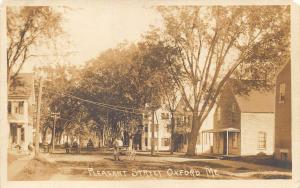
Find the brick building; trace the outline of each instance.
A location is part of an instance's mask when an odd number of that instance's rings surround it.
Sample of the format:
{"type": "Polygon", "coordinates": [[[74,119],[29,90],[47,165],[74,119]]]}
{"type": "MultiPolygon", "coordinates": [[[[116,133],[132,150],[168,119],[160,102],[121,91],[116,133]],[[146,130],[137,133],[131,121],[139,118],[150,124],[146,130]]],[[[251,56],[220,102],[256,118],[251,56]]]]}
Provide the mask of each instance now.
{"type": "Polygon", "coordinates": [[[275,118],[275,158],[281,160],[286,160],[292,162],[291,137],[291,63],[287,63],[279,73],[277,77],[276,83],[276,87],[275,118]]]}

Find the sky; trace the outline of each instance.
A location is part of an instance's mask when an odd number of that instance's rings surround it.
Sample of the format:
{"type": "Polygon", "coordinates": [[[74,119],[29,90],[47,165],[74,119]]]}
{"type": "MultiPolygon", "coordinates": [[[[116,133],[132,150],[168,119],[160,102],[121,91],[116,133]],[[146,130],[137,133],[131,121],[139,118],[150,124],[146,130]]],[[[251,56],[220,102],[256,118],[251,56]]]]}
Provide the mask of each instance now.
{"type": "MultiPolygon", "coordinates": [[[[99,55],[104,50],[115,47],[120,43],[126,41],[131,42],[135,42],[139,40],[142,34],[149,30],[149,25],[160,25],[161,21],[159,13],[149,5],[135,2],[130,3],[130,1],[125,2],[115,1],[111,2],[107,1],[97,2],[93,1],[91,2],[87,1],[87,3],[81,5],[71,6],[72,10],[65,11],[63,15],[64,19],[63,27],[66,33],[66,39],[62,39],[57,45],[64,45],[59,48],[66,52],[72,52],[72,54],[65,59],[60,61],[60,63],[67,62],[71,64],[82,65],[89,60],[99,55]],[[70,45],[63,47],[65,46],[64,42],[70,41],[70,45]]],[[[36,59],[26,64],[21,72],[31,72],[34,65],[42,65],[49,62],[46,60],[41,61],[36,59]]]]}

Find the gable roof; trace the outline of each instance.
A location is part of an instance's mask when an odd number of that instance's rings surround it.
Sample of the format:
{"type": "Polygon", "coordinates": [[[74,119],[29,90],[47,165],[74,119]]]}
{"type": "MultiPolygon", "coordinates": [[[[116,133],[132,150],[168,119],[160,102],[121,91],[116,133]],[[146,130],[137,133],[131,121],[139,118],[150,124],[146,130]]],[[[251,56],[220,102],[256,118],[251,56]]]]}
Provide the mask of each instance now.
{"type": "MultiPolygon", "coordinates": [[[[286,75],[286,74],[290,75],[291,73],[291,63],[289,62],[285,64],[284,64],[278,72],[276,78],[276,80],[282,76],[282,75],[286,75]]],[[[291,76],[288,77],[291,78],[291,76]]]]}
{"type": "Polygon", "coordinates": [[[177,105],[176,106],[176,111],[179,112],[183,112],[185,107],[186,107],[186,104],[183,98],[184,97],[181,97],[177,105]]]}
{"type": "Polygon", "coordinates": [[[235,95],[235,98],[239,106],[241,112],[245,112],[254,113],[254,112],[261,113],[271,113],[275,112],[275,93],[272,89],[272,91],[267,91],[251,90],[248,94],[242,95],[235,95]]]}
{"type": "MultiPolygon", "coordinates": [[[[176,106],[176,108],[175,108],[177,113],[183,113],[190,112],[190,109],[189,109],[187,104],[186,103],[185,98],[184,100],[183,96],[181,96],[179,101],[178,102],[176,106]]],[[[193,97],[189,96],[188,95],[188,100],[191,105],[193,106],[194,102],[193,97]]]]}
{"type": "Polygon", "coordinates": [[[10,98],[29,98],[34,92],[34,75],[31,73],[20,73],[16,78],[11,85],[9,89],[8,96],[10,98]]]}

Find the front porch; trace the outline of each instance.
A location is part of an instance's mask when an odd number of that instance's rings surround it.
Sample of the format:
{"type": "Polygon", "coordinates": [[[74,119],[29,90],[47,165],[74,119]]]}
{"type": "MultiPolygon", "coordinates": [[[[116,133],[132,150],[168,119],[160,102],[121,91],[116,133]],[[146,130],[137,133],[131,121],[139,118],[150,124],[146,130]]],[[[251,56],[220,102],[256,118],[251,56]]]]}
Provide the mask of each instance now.
{"type": "Polygon", "coordinates": [[[223,128],[221,129],[215,129],[205,130],[201,133],[204,134],[213,134],[213,148],[211,154],[213,155],[227,157],[235,157],[240,155],[240,130],[235,128],[223,128]]]}
{"type": "Polygon", "coordinates": [[[9,144],[8,146],[10,150],[27,150],[29,144],[33,144],[33,131],[32,126],[27,125],[29,124],[19,123],[10,123],[9,126],[10,126],[9,133],[9,144]]]}

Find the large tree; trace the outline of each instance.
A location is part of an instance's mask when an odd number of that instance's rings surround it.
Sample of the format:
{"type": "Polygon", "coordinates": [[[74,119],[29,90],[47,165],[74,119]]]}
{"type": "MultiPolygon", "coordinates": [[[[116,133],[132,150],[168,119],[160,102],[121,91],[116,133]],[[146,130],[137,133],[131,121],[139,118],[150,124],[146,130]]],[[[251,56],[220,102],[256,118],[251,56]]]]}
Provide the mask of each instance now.
{"type": "Polygon", "coordinates": [[[6,8],[7,16],[7,75],[8,85],[10,85],[12,79],[14,79],[20,71],[25,63],[32,57],[37,56],[36,49],[37,46],[46,44],[57,36],[63,33],[61,25],[62,20],[62,16],[60,12],[56,11],[55,8],[47,6],[26,6],[22,7],[16,6],[10,6],[6,8]]]}
{"type": "Polygon", "coordinates": [[[157,66],[155,65],[156,61],[148,55],[150,50],[148,48],[144,43],[137,44],[129,44],[123,43],[117,47],[106,51],[100,54],[97,58],[90,61],[82,72],[82,78],[76,90],[74,90],[73,95],[91,101],[97,102],[98,104],[87,102],[83,103],[86,107],[91,118],[96,122],[99,127],[100,132],[106,139],[108,135],[103,135],[109,133],[110,137],[114,137],[125,131],[131,139],[138,129],[137,127],[142,124],[142,115],[145,111],[145,104],[156,104],[152,106],[158,106],[160,102],[159,90],[157,87],[159,82],[154,74],[157,66]]]}
{"type": "Polygon", "coordinates": [[[176,108],[180,98],[179,90],[176,84],[172,78],[172,74],[170,74],[169,67],[170,63],[177,60],[178,53],[178,49],[165,44],[163,41],[161,41],[156,29],[153,30],[144,35],[143,40],[139,43],[142,48],[143,54],[143,58],[145,63],[152,66],[152,74],[151,72],[152,77],[151,81],[159,91],[155,94],[160,96],[160,106],[166,109],[170,113],[171,127],[170,148],[170,152],[172,155],[174,150],[175,122],[175,114],[176,108]]]}
{"type": "MultiPolygon", "coordinates": [[[[36,74],[44,75],[43,84],[42,94],[41,117],[41,129],[43,141],[44,141],[46,134],[48,130],[53,130],[53,121],[54,121],[52,113],[55,112],[60,112],[60,117],[56,123],[56,132],[55,136],[60,137],[61,135],[67,127],[71,127],[77,123],[84,121],[88,122],[87,118],[82,118],[84,115],[86,110],[78,101],[71,98],[63,94],[73,91],[78,80],[80,80],[79,73],[80,70],[73,66],[61,65],[58,64],[54,66],[50,65],[40,67],[35,69],[36,74]]],[[[37,89],[40,80],[35,82],[37,89]]]]}
{"type": "Polygon", "coordinates": [[[289,61],[290,11],[289,6],[179,6],[162,7],[162,6],[157,9],[161,13],[163,20],[163,26],[160,33],[161,39],[167,44],[179,50],[179,60],[170,63],[170,68],[173,79],[179,88],[188,108],[193,114],[191,131],[189,136],[187,154],[190,155],[195,155],[195,149],[198,133],[203,123],[215,104],[224,86],[231,78],[265,80],[265,85],[271,84],[274,79],[274,73],[281,64],[289,61]]]}

